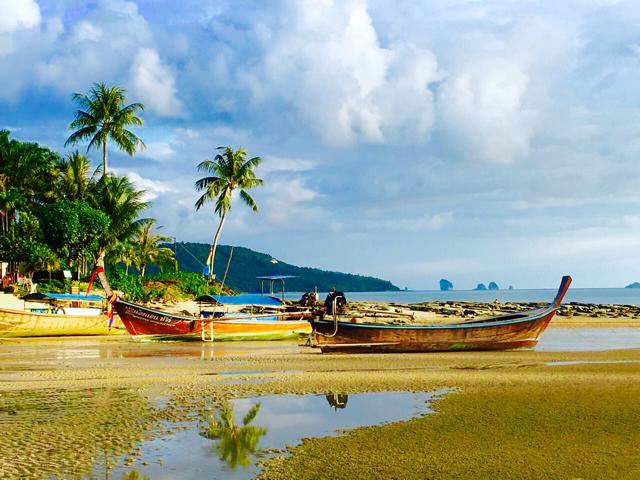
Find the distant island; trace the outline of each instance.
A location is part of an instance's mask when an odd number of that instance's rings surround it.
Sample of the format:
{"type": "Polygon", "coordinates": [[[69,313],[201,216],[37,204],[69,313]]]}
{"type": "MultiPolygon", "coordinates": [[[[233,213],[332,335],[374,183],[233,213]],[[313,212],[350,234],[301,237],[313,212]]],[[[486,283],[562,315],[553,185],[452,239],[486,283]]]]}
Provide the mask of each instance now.
{"type": "Polygon", "coordinates": [[[441,279],[439,283],[440,289],[442,291],[447,291],[453,289],[454,287],[452,282],[446,279],[441,279]]]}
{"type": "Polygon", "coordinates": [[[477,291],[482,291],[487,290],[487,288],[484,283],[480,283],[473,289],[477,291]]]}
{"type": "Polygon", "coordinates": [[[634,288],[640,288],[640,283],[638,282],[634,282],[624,287],[629,289],[634,288]]]}
{"type": "Polygon", "coordinates": [[[497,283],[492,281],[488,284],[488,288],[484,283],[479,283],[474,289],[474,290],[479,291],[491,290],[496,291],[494,290],[499,290],[499,285],[498,287],[497,283]]]}
{"type": "Polygon", "coordinates": [[[499,290],[499,285],[498,287],[497,283],[492,281],[493,282],[490,282],[488,286],[488,290],[499,290]]]}
{"type": "MultiPolygon", "coordinates": [[[[285,280],[286,292],[305,292],[310,291],[317,287],[319,291],[326,292],[334,288],[339,291],[397,291],[401,289],[389,281],[373,277],[346,273],[327,271],[315,268],[295,266],[276,259],[271,255],[254,251],[244,247],[234,247],[225,284],[234,289],[244,292],[260,292],[260,281],[255,277],[269,275],[289,275],[297,277],[285,280]]],[[[202,243],[179,242],[175,244],[176,256],[180,271],[201,273],[210,249],[210,245],[202,243]]],[[[218,281],[223,279],[232,247],[228,245],[219,245],[217,251],[214,268],[218,281]]],[[[147,269],[149,273],[158,273],[157,267],[147,269]]],[[[162,245],[174,250],[174,243],[168,243],[162,245]]]]}

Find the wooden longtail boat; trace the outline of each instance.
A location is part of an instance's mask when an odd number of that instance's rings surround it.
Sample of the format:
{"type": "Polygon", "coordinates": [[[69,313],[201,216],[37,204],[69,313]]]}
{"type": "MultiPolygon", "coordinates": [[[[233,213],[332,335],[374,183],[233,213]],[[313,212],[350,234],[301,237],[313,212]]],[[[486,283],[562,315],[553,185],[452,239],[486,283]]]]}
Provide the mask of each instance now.
{"type": "Polygon", "coordinates": [[[128,332],[137,340],[194,340],[211,341],[234,340],[277,340],[291,338],[296,338],[302,334],[307,334],[312,330],[306,319],[287,320],[289,313],[258,315],[243,315],[203,318],[171,314],[120,300],[116,300],[113,304],[115,309],[128,332]]]}
{"type": "Polygon", "coordinates": [[[102,308],[83,308],[77,306],[83,303],[94,305],[104,303],[104,298],[95,296],[56,294],[38,294],[25,297],[26,301],[35,301],[49,304],[48,308],[39,308],[19,310],[0,308],[0,338],[44,337],[49,336],[75,336],[119,334],[125,333],[122,325],[116,322],[110,329],[102,308]]]}
{"type": "Polygon", "coordinates": [[[121,300],[111,290],[104,268],[99,266],[94,273],[98,277],[109,300],[128,332],[137,340],[193,340],[210,341],[233,340],[277,340],[297,337],[311,332],[311,328],[306,318],[312,314],[305,312],[289,312],[261,314],[230,314],[222,316],[188,316],[172,314],[121,300]]]}
{"type": "Polygon", "coordinates": [[[311,320],[316,346],[324,352],[423,352],[479,350],[502,350],[534,347],[560,306],[572,280],[570,276],[564,276],[554,301],[545,308],[452,324],[438,325],[400,325],[384,323],[362,323],[341,320],[334,314],[333,319],[315,319],[311,320]]]}

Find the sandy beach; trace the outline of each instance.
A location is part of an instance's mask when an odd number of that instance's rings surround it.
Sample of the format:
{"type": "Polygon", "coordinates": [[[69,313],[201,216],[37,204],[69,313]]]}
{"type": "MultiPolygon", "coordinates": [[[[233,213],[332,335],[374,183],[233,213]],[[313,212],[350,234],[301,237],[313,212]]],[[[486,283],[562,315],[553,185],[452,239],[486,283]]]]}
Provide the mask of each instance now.
{"type": "MultiPolygon", "coordinates": [[[[39,478],[64,474],[65,478],[94,478],[109,462],[144,473],[149,464],[139,445],[154,438],[172,438],[189,421],[203,420],[229,399],[278,394],[315,394],[390,391],[430,392],[445,388],[451,392],[435,402],[436,414],[388,425],[359,428],[337,437],[309,439],[287,451],[269,455],[262,465],[261,478],[370,478],[382,470],[385,478],[430,478],[442,476],[475,477],[545,478],[637,478],[640,473],[634,445],[640,441],[640,432],[634,426],[640,413],[636,399],[640,393],[640,351],[631,340],[624,349],[590,349],[589,344],[579,351],[547,351],[526,351],[372,355],[323,355],[296,342],[164,343],[137,343],[124,336],[0,340],[0,421],[4,434],[0,438],[0,473],[3,478],[39,478]],[[524,462],[516,474],[508,469],[515,462],[524,462]]],[[[615,336],[615,332],[638,332],[638,319],[578,316],[556,317],[546,335],[551,339],[559,335],[578,344],[586,333],[615,336]]],[[[172,305],[173,309],[188,310],[189,304],[172,305]]]]}

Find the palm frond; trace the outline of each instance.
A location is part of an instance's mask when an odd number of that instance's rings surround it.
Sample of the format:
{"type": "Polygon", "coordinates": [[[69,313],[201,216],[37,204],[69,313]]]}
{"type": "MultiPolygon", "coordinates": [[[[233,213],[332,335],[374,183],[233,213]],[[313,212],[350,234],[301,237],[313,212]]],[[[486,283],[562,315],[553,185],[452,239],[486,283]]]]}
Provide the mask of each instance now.
{"type": "Polygon", "coordinates": [[[245,190],[241,190],[240,193],[240,197],[242,198],[246,205],[250,207],[253,211],[257,213],[258,209],[257,205],[254,200],[245,190]]]}

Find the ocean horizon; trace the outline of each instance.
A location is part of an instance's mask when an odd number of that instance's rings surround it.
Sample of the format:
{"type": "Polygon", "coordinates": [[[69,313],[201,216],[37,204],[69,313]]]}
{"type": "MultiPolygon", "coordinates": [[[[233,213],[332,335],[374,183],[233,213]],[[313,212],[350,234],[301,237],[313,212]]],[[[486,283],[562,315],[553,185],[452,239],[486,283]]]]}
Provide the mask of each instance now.
{"type": "MultiPolygon", "coordinates": [[[[447,291],[431,290],[416,290],[372,292],[345,292],[348,301],[369,301],[402,303],[406,304],[433,301],[459,301],[482,302],[488,303],[496,301],[503,302],[551,302],[556,295],[557,289],[553,288],[545,288],[541,289],[483,290],[451,290],[447,291]]],[[[570,288],[563,302],[568,304],[569,302],[603,304],[640,305],[640,289],[632,288],[570,288]]],[[[285,295],[287,299],[300,299],[302,292],[290,292],[285,295]]],[[[328,293],[319,291],[320,298],[324,299],[328,293]]]]}

